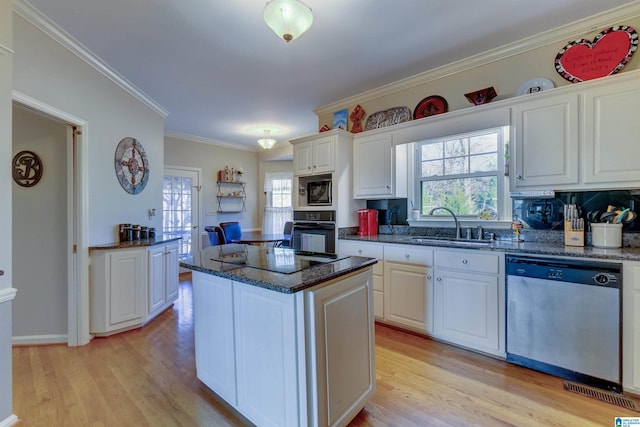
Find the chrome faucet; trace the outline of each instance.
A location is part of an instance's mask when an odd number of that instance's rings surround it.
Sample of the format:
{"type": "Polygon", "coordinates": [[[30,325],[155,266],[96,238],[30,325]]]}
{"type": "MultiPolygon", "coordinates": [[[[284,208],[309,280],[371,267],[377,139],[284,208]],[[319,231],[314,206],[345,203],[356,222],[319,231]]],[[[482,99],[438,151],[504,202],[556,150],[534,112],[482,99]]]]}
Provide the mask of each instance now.
{"type": "Polygon", "coordinates": [[[434,207],[429,213],[429,215],[433,215],[433,212],[439,209],[445,210],[451,214],[452,215],[455,222],[456,234],[456,239],[461,239],[461,232],[459,223],[457,218],[453,211],[452,212],[449,208],[443,207],[434,207]]]}

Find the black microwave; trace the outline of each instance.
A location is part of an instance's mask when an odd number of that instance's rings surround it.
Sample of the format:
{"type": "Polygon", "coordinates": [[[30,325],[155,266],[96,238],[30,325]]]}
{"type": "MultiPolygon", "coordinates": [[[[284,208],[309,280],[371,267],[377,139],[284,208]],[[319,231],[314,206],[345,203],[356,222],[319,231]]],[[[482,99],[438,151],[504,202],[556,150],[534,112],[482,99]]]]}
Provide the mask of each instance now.
{"type": "Polygon", "coordinates": [[[332,184],[331,180],[319,180],[317,181],[311,181],[307,182],[307,205],[312,206],[328,206],[332,205],[332,184]]]}

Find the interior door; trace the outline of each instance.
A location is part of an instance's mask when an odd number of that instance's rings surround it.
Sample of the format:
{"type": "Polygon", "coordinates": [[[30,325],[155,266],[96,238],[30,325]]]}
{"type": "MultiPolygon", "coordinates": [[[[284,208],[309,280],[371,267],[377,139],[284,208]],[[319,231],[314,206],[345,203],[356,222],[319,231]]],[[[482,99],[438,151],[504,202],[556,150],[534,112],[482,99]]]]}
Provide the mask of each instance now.
{"type": "Polygon", "coordinates": [[[201,232],[199,224],[200,214],[200,170],[192,168],[172,167],[165,167],[165,171],[163,183],[163,233],[167,236],[182,237],[178,245],[179,249],[178,254],[179,261],[191,262],[200,260],[200,248],[201,232]]]}

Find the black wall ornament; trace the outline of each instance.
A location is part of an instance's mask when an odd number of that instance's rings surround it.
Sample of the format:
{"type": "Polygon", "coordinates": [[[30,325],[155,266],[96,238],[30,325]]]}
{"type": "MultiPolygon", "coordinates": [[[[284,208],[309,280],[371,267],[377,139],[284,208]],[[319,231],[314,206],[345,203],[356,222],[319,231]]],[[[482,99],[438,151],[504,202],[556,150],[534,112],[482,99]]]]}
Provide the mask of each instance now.
{"type": "Polygon", "coordinates": [[[43,173],[43,165],[42,161],[38,155],[31,151],[21,151],[14,156],[12,166],[12,175],[15,183],[23,187],[33,187],[41,180],[43,173]]]}
{"type": "Polygon", "coordinates": [[[115,170],[117,178],[120,184],[125,191],[130,194],[139,194],[145,187],[148,181],[149,175],[149,165],[147,156],[141,143],[135,139],[130,137],[126,137],[121,140],[118,145],[115,152],[115,170]]]}

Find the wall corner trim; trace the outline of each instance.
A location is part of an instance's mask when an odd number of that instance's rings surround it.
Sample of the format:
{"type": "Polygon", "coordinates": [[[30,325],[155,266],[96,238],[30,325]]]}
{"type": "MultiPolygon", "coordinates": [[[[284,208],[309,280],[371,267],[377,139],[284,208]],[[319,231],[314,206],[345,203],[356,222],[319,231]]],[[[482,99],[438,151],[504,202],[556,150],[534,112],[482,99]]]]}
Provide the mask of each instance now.
{"type": "MultiPolygon", "coordinates": [[[[18,289],[12,288],[3,288],[5,289],[0,289],[0,303],[2,303],[13,300],[15,297],[17,290],[18,289]]],[[[0,423],[0,427],[2,427],[2,423],[0,423]]]]}
{"type": "Polygon", "coordinates": [[[15,415],[10,415],[9,417],[3,420],[0,420],[0,427],[9,427],[14,425],[18,423],[19,420],[17,416],[15,415]]]}
{"type": "Polygon", "coordinates": [[[15,0],[13,3],[13,10],[20,16],[84,61],[149,108],[164,119],[169,115],[169,112],[152,99],[124,77],[118,73],[96,55],[35,8],[27,2],[23,0],[15,0]]]}

